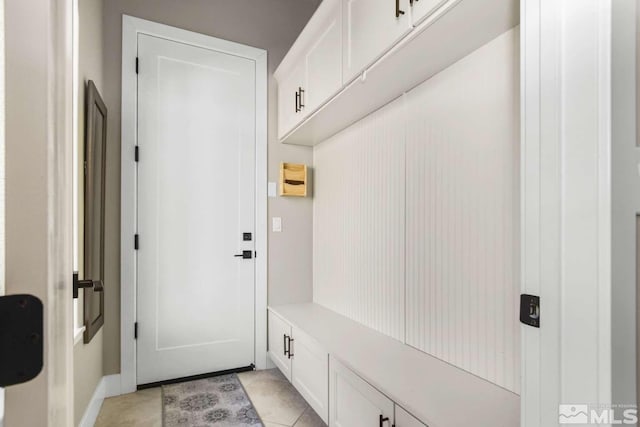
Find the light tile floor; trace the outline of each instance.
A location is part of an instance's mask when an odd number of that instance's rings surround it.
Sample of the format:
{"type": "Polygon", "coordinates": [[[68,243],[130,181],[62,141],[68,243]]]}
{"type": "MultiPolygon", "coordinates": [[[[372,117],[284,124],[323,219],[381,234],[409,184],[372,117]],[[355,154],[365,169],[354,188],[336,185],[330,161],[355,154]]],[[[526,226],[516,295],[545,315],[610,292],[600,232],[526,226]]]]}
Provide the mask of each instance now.
{"type": "MultiPolygon", "coordinates": [[[[322,420],[308,405],[295,389],[277,369],[270,370],[249,372],[238,374],[239,378],[253,403],[255,408],[267,427],[326,427],[322,420]]],[[[161,388],[154,388],[116,397],[105,399],[96,423],[95,427],[109,427],[113,426],[126,427],[162,427],[161,388]]]]}

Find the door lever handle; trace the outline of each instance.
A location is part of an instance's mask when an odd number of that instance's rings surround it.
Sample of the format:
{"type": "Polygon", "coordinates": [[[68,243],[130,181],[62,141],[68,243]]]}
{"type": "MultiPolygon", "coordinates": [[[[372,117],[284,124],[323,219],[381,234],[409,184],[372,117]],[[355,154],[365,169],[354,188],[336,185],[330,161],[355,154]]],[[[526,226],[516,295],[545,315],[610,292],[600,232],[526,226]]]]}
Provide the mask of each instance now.
{"type": "Polygon", "coordinates": [[[89,279],[79,280],[79,276],[78,272],[73,272],[73,298],[77,299],[79,295],[79,289],[92,288],[94,292],[104,292],[104,284],[102,280],[93,280],[89,279]]]}
{"type": "Polygon", "coordinates": [[[252,259],[253,255],[251,250],[244,250],[243,249],[242,254],[237,254],[233,256],[235,257],[240,257],[244,259],[252,259]]]}

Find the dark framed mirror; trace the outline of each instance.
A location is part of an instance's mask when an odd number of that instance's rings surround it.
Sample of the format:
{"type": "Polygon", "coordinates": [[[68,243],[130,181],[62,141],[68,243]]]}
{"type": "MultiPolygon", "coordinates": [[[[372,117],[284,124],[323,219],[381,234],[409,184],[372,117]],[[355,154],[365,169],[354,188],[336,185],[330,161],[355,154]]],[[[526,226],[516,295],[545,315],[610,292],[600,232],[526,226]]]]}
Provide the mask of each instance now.
{"type": "Polygon", "coordinates": [[[85,128],[84,169],[84,278],[93,281],[96,285],[84,289],[84,342],[88,344],[104,323],[104,285],[105,227],[105,192],[107,109],[93,81],[88,81],[86,91],[86,124],[85,128]]]}

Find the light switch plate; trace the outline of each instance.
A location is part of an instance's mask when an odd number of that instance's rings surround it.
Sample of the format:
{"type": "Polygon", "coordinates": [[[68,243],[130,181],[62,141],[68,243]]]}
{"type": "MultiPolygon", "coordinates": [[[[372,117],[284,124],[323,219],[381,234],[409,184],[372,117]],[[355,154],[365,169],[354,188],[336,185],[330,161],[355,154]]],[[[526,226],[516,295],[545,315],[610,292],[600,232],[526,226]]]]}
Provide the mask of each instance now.
{"type": "Polygon", "coordinates": [[[273,217],[272,220],[272,231],[275,232],[281,232],[282,230],[282,221],[281,217],[273,217]]]}
{"type": "Polygon", "coordinates": [[[268,197],[275,198],[277,195],[277,183],[275,182],[268,182],[268,197]]]}

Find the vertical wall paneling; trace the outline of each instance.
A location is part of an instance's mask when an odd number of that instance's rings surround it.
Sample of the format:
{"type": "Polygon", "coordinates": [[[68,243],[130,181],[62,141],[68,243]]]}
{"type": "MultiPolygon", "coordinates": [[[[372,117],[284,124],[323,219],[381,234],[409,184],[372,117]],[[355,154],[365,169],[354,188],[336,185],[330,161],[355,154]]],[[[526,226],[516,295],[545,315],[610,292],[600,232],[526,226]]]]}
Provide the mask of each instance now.
{"type": "Polygon", "coordinates": [[[316,177],[314,205],[314,301],[414,347],[515,392],[519,392],[520,347],[518,318],[519,250],[519,31],[516,27],[378,111],[314,148],[314,165],[316,177]]]}
{"type": "Polygon", "coordinates": [[[316,147],[314,151],[314,168],[315,178],[314,203],[314,301],[399,340],[404,340],[404,148],[405,135],[402,120],[402,97],[316,147]]]}
{"type": "Polygon", "coordinates": [[[519,392],[519,328],[516,308],[518,303],[519,203],[519,114],[518,32],[511,30],[410,92],[407,97],[408,110],[406,154],[407,210],[406,311],[408,344],[515,392],[519,392]]]}

